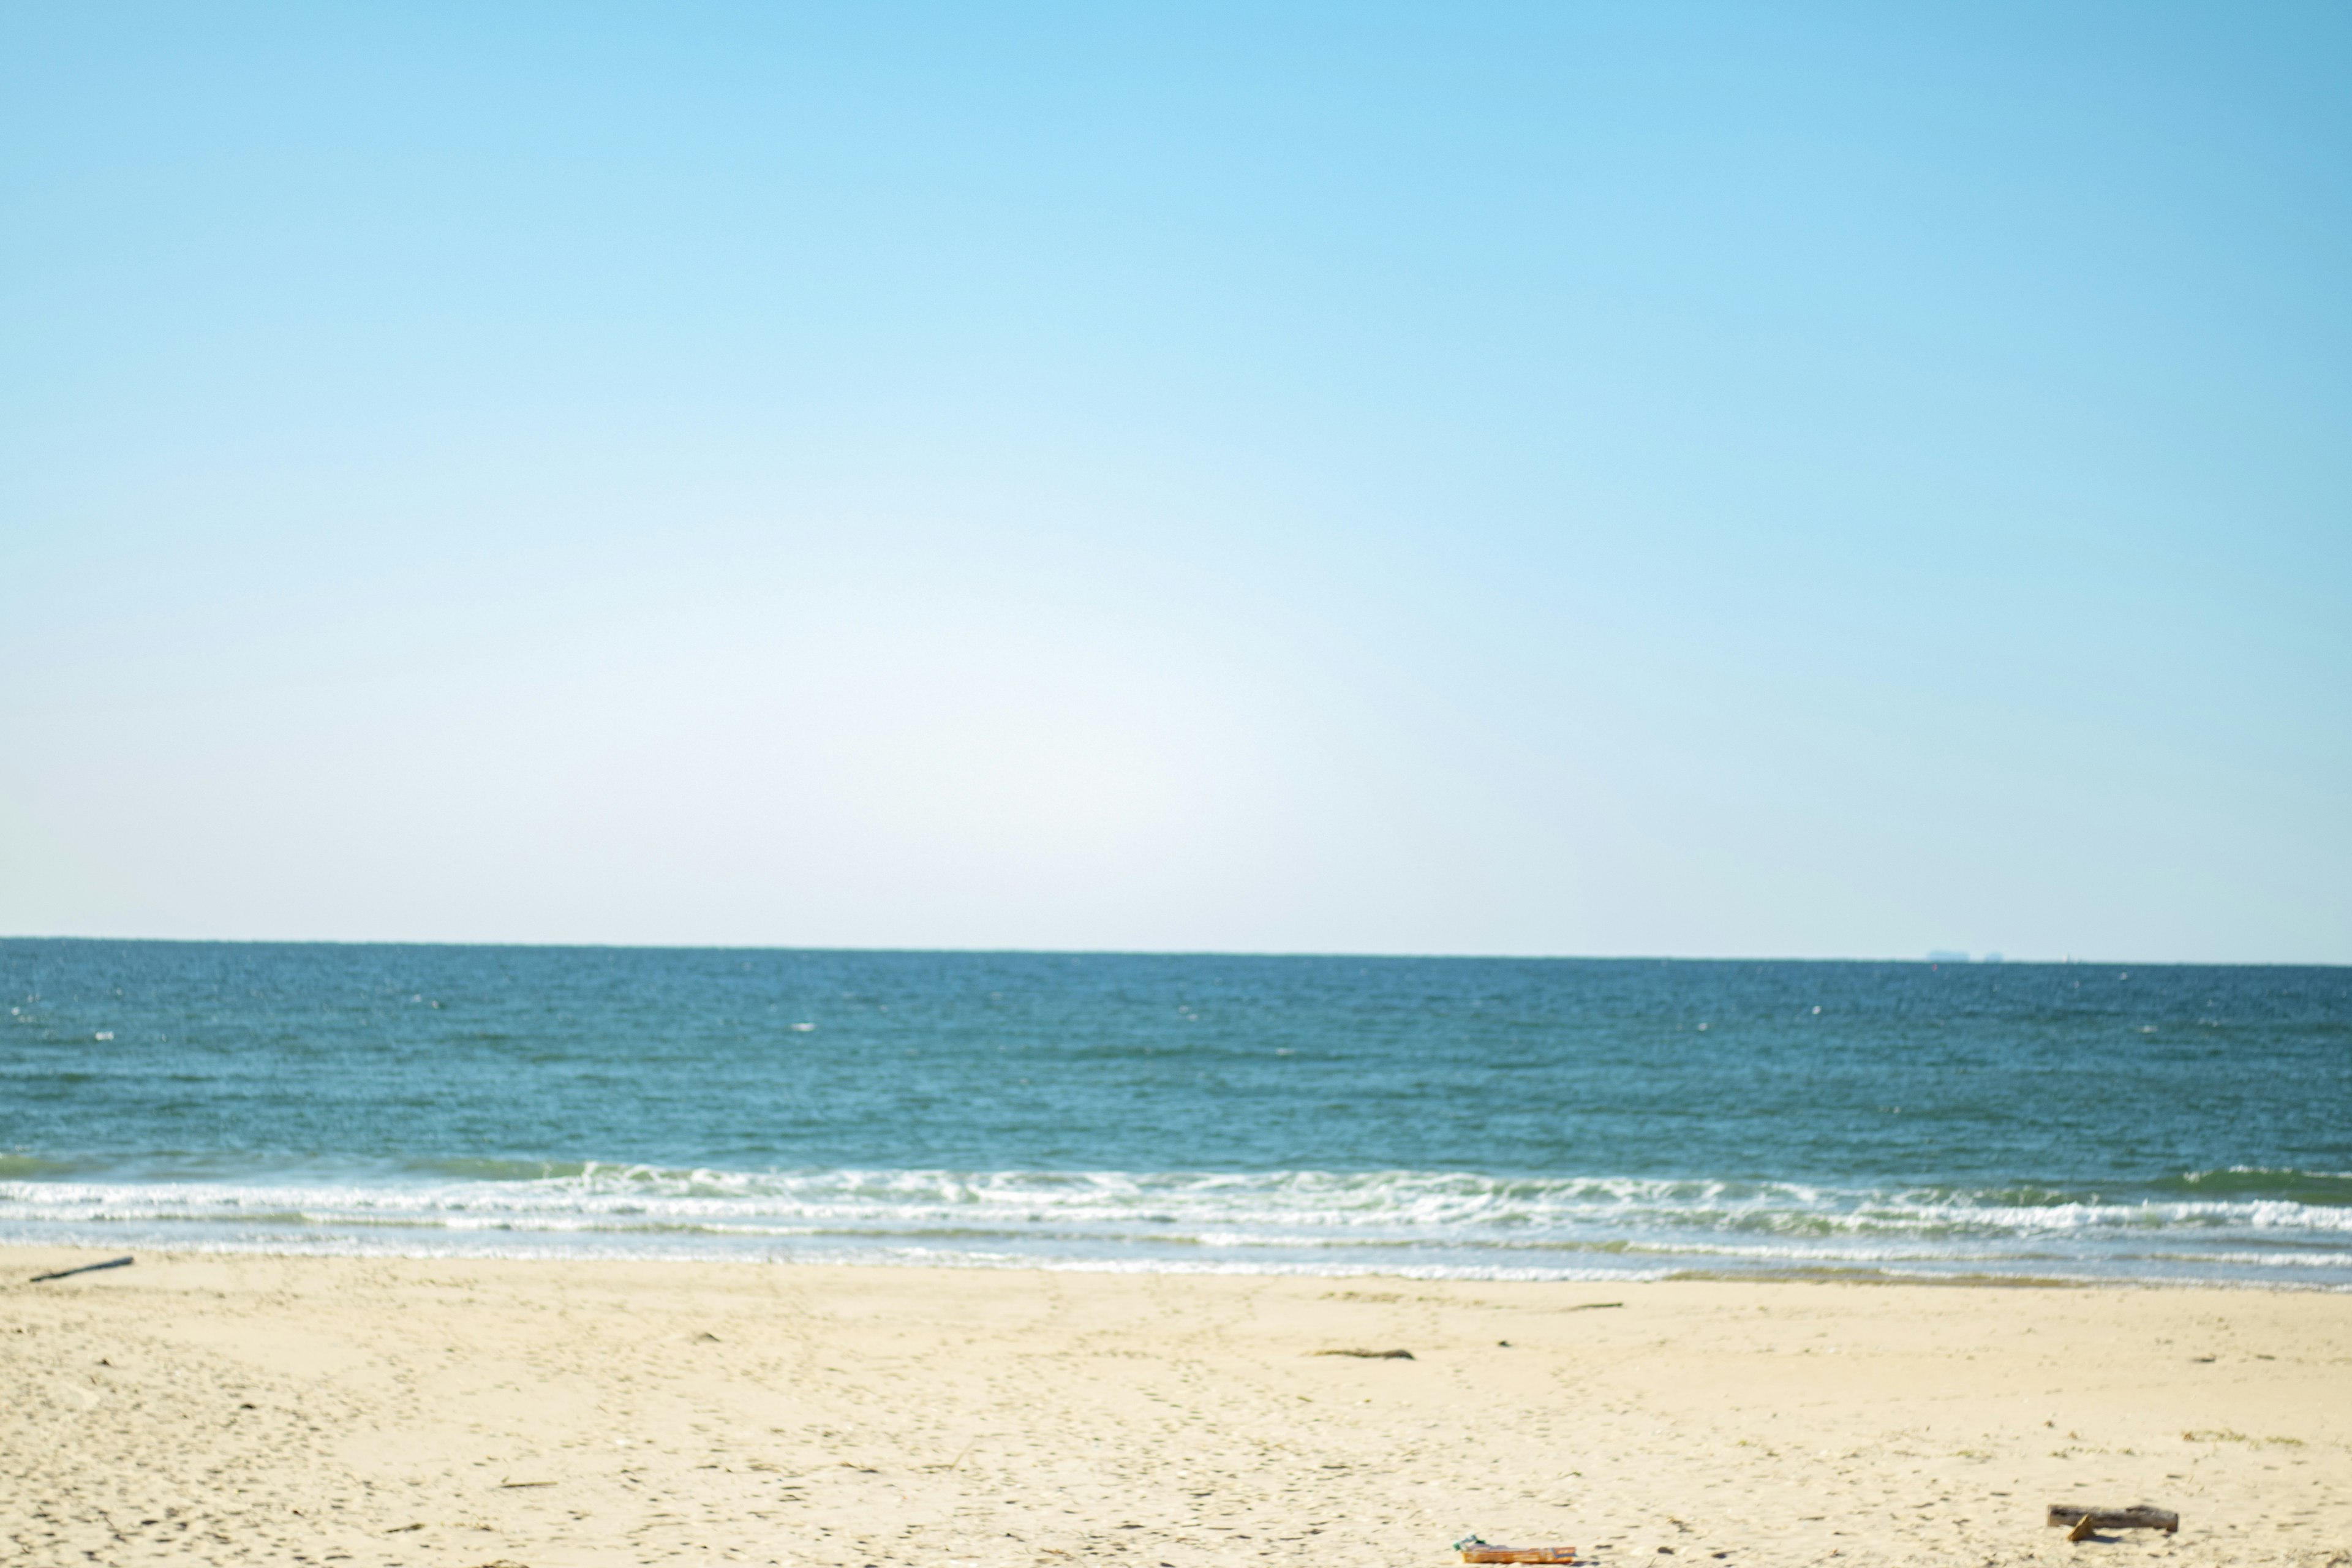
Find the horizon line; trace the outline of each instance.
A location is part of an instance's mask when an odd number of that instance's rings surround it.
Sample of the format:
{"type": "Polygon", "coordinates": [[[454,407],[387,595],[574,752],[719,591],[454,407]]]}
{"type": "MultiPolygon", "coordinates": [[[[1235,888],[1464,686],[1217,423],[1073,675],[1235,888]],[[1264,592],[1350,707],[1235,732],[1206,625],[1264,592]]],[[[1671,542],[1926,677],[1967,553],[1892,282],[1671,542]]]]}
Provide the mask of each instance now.
{"type": "Polygon", "coordinates": [[[543,951],[783,952],[841,954],[1142,958],[1329,959],[1417,962],[1779,963],[1900,963],[1958,967],[2312,968],[2352,968],[2352,961],[2271,960],[2121,959],[2072,953],[2057,958],[2011,957],[1998,949],[1980,956],[1946,949],[1916,955],[1834,955],[1354,952],[1303,949],[1265,950],[1167,948],[949,947],[832,945],[739,942],[551,941],[476,941],[425,938],[139,937],[0,933],[0,942],[103,942],[186,945],[490,948],[543,951]]]}

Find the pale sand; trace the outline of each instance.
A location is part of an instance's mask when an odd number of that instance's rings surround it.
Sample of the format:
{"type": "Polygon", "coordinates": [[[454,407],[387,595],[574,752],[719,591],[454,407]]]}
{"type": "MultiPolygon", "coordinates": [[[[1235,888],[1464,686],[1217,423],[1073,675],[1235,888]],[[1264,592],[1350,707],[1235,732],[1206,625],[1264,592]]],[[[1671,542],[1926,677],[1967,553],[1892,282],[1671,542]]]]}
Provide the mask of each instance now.
{"type": "Polygon", "coordinates": [[[99,1255],[0,1249],[0,1534],[31,1564],[171,1561],[578,1565],[686,1561],[1052,1568],[1087,1559],[1146,1568],[1227,1563],[1444,1565],[1454,1537],[1600,1548],[1603,1561],[1753,1563],[2127,1562],[2352,1563],[2352,1296],[2248,1290],[1984,1289],[1773,1283],[1537,1285],[618,1262],[481,1262],[143,1255],[133,1268],[35,1286],[25,1276],[99,1255]],[[2150,1502],[2179,1510],[2183,1531],[2071,1547],[2042,1521],[2051,1501],[2150,1502]],[[1412,1361],[1317,1357],[1330,1348],[1411,1349],[1412,1361]]]}

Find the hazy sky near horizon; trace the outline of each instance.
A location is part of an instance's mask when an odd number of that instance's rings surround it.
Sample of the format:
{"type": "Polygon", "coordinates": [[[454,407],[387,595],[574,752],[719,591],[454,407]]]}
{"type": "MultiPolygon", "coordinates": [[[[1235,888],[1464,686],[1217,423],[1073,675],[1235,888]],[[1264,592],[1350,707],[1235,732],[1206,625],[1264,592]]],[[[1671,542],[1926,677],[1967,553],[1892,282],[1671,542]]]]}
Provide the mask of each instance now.
{"type": "Polygon", "coordinates": [[[811,945],[1906,956],[1935,947],[2154,960],[2352,962],[2352,16],[2329,5],[415,5],[13,7],[0,21],[0,933],[811,945]]]}

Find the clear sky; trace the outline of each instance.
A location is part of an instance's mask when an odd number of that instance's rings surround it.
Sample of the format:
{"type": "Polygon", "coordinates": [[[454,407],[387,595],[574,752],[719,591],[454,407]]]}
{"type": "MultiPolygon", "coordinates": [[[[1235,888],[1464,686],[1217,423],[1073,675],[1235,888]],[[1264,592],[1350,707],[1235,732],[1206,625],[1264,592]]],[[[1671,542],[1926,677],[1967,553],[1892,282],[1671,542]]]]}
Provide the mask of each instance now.
{"type": "Polygon", "coordinates": [[[14,5],[0,32],[0,931],[20,934],[1448,952],[1915,956],[1933,947],[2143,960],[2352,961],[2352,15],[2343,5],[1546,4],[1521,5],[14,5]]]}

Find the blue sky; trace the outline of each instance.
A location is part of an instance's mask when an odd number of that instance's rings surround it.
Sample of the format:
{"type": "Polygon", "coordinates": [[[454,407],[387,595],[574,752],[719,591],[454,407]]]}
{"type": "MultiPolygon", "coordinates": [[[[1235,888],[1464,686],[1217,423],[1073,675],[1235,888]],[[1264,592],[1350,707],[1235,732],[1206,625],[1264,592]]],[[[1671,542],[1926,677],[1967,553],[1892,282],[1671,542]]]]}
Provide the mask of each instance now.
{"type": "Polygon", "coordinates": [[[2352,16],[2330,7],[1548,5],[17,7],[0,22],[0,323],[13,371],[0,388],[0,931],[40,934],[1464,952],[1914,955],[1933,947],[2140,959],[2352,962],[2352,16]]]}

